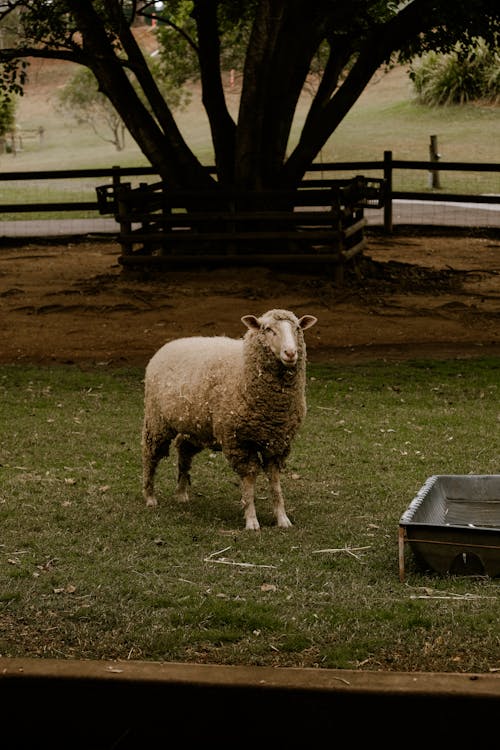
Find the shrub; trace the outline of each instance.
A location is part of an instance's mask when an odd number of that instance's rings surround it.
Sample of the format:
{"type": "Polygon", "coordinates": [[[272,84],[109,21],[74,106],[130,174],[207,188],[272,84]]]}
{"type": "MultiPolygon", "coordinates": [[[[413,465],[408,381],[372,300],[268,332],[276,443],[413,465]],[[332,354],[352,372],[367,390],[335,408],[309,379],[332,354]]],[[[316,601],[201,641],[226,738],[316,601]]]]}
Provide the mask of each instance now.
{"type": "Polygon", "coordinates": [[[420,62],[412,67],[410,74],[419,102],[431,106],[440,106],[454,104],[463,104],[470,101],[485,101],[497,104],[500,97],[500,55],[497,49],[491,49],[480,39],[475,46],[464,48],[458,45],[454,52],[447,54],[429,53],[420,58],[420,62]]]}

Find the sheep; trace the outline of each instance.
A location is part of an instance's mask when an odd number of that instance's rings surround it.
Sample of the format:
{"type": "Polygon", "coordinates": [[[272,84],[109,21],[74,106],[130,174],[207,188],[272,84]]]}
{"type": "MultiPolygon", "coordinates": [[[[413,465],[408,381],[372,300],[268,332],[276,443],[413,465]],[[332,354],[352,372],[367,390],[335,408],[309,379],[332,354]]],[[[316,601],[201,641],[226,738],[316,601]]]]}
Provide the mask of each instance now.
{"type": "Polygon", "coordinates": [[[192,458],[203,449],[221,450],[240,480],[241,497],[246,529],[258,531],[260,527],[255,508],[255,488],[257,476],[263,469],[269,482],[277,527],[286,528],[293,526],[286,513],[280,478],[294,438],[306,414],[305,384],[306,380],[306,348],[303,333],[318,321],[313,315],[296,316],[288,310],[272,309],[259,317],[249,314],[240,319],[248,329],[242,339],[236,339],[225,336],[197,336],[175,339],[165,344],[152,357],[146,367],[144,387],[144,415],[142,435],[143,493],[147,506],[158,506],[154,491],[154,475],[160,459],[169,455],[169,447],[173,440],[178,453],[178,477],[175,495],[178,500],[187,502],[192,458]]]}

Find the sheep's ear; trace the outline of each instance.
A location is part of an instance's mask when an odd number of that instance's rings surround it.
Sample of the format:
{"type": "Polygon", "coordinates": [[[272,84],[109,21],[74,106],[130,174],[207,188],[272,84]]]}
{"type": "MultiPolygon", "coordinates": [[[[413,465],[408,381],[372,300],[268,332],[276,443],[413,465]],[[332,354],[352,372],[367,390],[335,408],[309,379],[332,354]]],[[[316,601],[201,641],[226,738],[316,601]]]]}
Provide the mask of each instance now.
{"type": "Polygon", "coordinates": [[[298,322],[301,329],[305,330],[311,327],[316,324],[317,320],[318,319],[314,316],[310,315],[305,315],[300,318],[298,322]]]}
{"type": "Polygon", "coordinates": [[[260,326],[259,322],[256,316],[252,315],[246,315],[241,318],[241,320],[248,329],[253,330],[259,330],[260,326]]]}

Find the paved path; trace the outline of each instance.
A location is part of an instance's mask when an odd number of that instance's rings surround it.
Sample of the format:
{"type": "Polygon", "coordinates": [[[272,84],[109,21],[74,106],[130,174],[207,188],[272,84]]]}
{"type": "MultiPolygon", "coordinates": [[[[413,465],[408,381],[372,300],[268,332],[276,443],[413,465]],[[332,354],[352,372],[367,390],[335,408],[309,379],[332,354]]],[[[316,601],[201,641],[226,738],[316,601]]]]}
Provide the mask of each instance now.
{"type": "MultiPolygon", "coordinates": [[[[393,225],[412,225],[470,227],[481,227],[500,228],[500,204],[456,203],[452,202],[395,200],[393,204],[393,225]]],[[[118,225],[113,218],[96,218],[94,219],[60,219],[9,221],[0,221],[0,238],[44,237],[45,238],[67,236],[105,235],[112,237],[118,234],[118,225]]],[[[383,211],[379,209],[365,209],[365,215],[370,226],[380,226],[383,222],[383,211]]]]}
{"type": "MultiPolygon", "coordinates": [[[[485,204],[436,201],[415,201],[403,200],[393,200],[393,226],[402,225],[419,225],[467,227],[483,227],[500,228],[500,203],[485,204]]],[[[383,221],[383,213],[381,209],[376,210],[366,209],[365,215],[370,225],[381,225],[383,221]]]]}
{"type": "Polygon", "coordinates": [[[0,221],[0,238],[42,237],[46,238],[66,236],[82,236],[98,234],[103,234],[112,237],[118,234],[118,224],[112,219],[94,218],[96,219],[59,219],[12,221],[0,221]]]}

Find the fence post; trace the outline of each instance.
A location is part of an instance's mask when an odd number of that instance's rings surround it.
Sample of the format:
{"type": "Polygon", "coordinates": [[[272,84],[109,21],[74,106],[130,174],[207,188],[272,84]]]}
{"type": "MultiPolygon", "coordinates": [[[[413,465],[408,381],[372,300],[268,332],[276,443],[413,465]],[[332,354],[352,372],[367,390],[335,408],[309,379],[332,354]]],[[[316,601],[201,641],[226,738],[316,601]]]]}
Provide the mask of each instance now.
{"type": "Polygon", "coordinates": [[[121,180],[121,170],[120,166],[112,166],[112,176],[113,194],[115,198],[115,211],[117,207],[116,202],[116,197],[118,193],[121,180]]]}
{"type": "MultiPolygon", "coordinates": [[[[438,152],[437,135],[431,135],[430,138],[429,152],[430,158],[431,163],[435,163],[439,161],[440,155],[438,152]]],[[[435,170],[431,170],[429,174],[429,186],[432,188],[440,189],[440,178],[439,171],[435,170]]]]}
{"type": "Polygon", "coordinates": [[[130,237],[132,229],[132,223],[129,216],[129,212],[126,197],[127,199],[131,190],[131,183],[120,183],[117,187],[117,191],[115,194],[117,206],[116,209],[117,217],[120,227],[119,241],[122,248],[122,255],[130,255],[133,251],[133,242],[129,239],[125,241],[122,239],[123,235],[127,235],[130,237]]]}
{"type": "Polygon", "coordinates": [[[391,234],[393,230],[392,194],[392,151],[384,151],[384,171],[385,187],[386,193],[384,203],[384,230],[386,234],[391,234]]]}

